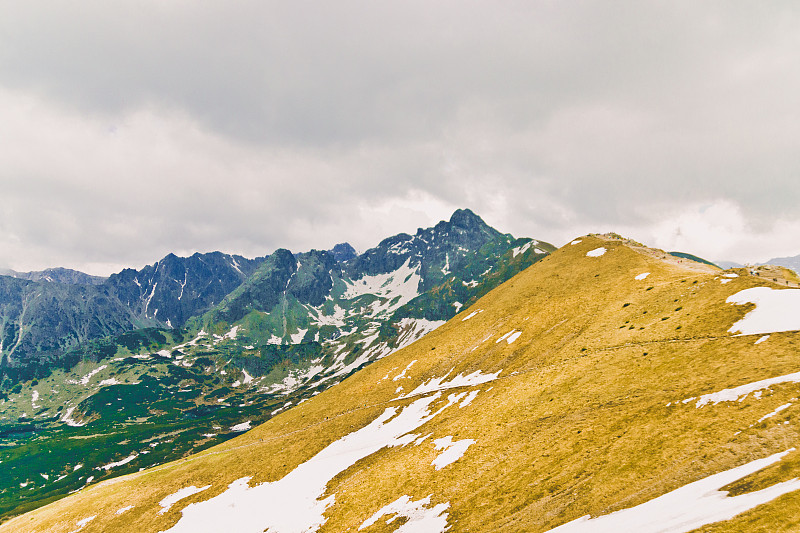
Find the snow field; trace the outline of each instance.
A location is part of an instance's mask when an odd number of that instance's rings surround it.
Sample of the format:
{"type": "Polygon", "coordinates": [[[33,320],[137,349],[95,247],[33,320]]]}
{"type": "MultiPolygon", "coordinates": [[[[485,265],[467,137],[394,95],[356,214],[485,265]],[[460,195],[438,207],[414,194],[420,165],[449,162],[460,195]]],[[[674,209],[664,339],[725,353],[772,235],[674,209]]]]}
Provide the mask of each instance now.
{"type": "Polygon", "coordinates": [[[725,302],[740,305],[751,303],[755,304],[756,308],[747,313],[742,319],[733,324],[728,331],[732,333],[738,333],[742,335],[757,334],[767,334],[779,332],[800,330],[800,289],[773,289],[769,287],[754,287],[745,289],[728,297],[725,302]]]}

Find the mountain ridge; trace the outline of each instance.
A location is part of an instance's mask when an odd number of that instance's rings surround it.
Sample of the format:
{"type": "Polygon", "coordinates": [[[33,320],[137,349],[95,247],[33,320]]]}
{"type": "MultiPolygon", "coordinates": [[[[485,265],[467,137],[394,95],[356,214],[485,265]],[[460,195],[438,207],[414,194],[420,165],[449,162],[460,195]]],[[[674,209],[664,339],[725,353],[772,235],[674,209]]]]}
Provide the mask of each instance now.
{"type": "Polygon", "coordinates": [[[674,519],[684,532],[706,525],[704,531],[782,531],[800,522],[800,490],[790,482],[800,468],[800,453],[792,450],[800,438],[793,421],[798,391],[794,353],[800,324],[781,326],[756,318],[774,311],[767,300],[752,302],[750,294],[798,294],[767,279],[668,257],[665,253],[601,236],[582,236],[492,290],[438,329],[240,436],[186,459],[89,487],[65,499],[1,525],[0,531],[101,531],[230,531],[293,531],[396,530],[393,518],[426,530],[578,531],[608,523],[612,530],[624,530],[633,511],[644,513],[637,531],[653,531],[674,519]],[[702,480],[707,490],[728,490],[710,500],[680,499],[679,504],[647,514],[641,506],[673,493],[675,499],[702,480]],[[741,496],[752,502],[722,516],[715,509],[741,496]],[[728,481],[714,481],[724,472],[728,481]]]}

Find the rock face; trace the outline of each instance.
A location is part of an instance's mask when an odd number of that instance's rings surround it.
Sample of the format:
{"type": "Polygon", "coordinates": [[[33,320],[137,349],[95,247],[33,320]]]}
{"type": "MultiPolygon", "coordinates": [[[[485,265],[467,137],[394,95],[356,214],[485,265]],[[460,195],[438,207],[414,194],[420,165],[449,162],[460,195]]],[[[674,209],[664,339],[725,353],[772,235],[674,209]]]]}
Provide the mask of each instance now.
{"type": "Polygon", "coordinates": [[[254,343],[296,343],[305,338],[319,342],[341,337],[342,353],[352,353],[362,339],[378,334],[371,357],[379,356],[376,346],[382,343],[385,352],[398,337],[398,325],[403,318],[441,321],[451,318],[461,307],[553,250],[553,246],[528,239],[515,239],[492,228],[470,210],[460,208],[450,218],[413,235],[401,234],[388,238],[358,256],[348,243],[337,244],[332,250],[297,253],[281,248],[268,256],[252,259],[216,252],[180,257],[172,254],[139,270],[125,269],[98,284],[64,284],[56,279],[81,279],[77,273],[58,270],[62,275],[35,282],[0,276],[0,309],[2,313],[0,376],[15,379],[41,375],[41,366],[58,361],[66,351],[87,341],[143,327],[217,329],[247,322],[254,343]],[[524,246],[527,253],[517,254],[524,246]]]}
{"type": "Polygon", "coordinates": [[[34,282],[0,275],[0,355],[0,382],[4,374],[13,378],[26,378],[30,372],[44,371],[52,364],[58,365],[59,358],[66,350],[90,339],[117,334],[133,329],[139,324],[132,312],[118,300],[108,287],[91,285],[70,285],[52,282],[34,282]]]}
{"type": "Polygon", "coordinates": [[[264,262],[265,258],[252,259],[216,252],[202,254],[197,253],[184,259],[171,253],[161,260],[140,270],[126,269],[109,277],[105,285],[140,319],[153,321],[169,327],[182,327],[189,318],[205,311],[222,301],[224,297],[240,285],[264,262]]]}

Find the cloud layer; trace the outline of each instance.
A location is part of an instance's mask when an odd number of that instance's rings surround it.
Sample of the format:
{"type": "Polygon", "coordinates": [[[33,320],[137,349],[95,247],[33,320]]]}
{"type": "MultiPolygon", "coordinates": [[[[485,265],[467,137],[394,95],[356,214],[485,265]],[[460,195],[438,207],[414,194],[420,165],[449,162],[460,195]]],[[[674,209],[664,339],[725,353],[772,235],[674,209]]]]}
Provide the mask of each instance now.
{"type": "Polygon", "coordinates": [[[18,3],[0,21],[0,266],[29,269],[60,265],[106,274],[125,265],[140,266],[167,254],[219,249],[254,256],[282,247],[298,250],[327,247],[346,239],[362,250],[390,234],[434,223],[458,207],[470,207],[499,229],[560,244],[580,233],[613,229],[662,248],[681,249],[711,258],[750,261],[800,253],[800,154],[800,9],[791,2],[757,6],[744,2],[579,2],[250,2],[151,2],[18,3]]]}

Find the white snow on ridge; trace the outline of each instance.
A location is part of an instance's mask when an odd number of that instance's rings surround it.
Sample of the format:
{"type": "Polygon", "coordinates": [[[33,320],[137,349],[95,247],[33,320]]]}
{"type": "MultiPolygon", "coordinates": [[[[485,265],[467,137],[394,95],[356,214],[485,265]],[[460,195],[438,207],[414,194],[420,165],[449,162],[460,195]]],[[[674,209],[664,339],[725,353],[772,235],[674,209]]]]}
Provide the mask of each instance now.
{"type": "Polygon", "coordinates": [[[230,431],[239,432],[246,431],[250,429],[251,429],[251,421],[249,420],[247,421],[230,427],[230,431]]]}
{"type": "Polygon", "coordinates": [[[495,341],[496,344],[502,342],[500,341],[506,340],[508,344],[512,343],[520,336],[522,332],[514,329],[505,334],[495,341]]]}
{"type": "Polygon", "coordinates": [[[72,414],[76,407],[75,406],[68,408],[60,420],[69,426],[74,427],[81,427],[86,424],[83,422],[78,422],[72,418],[72,414]]]}
{"type": "Polygon", "coordinates": [[[638,275],[633,279],[638,280],[643,280],[647,278],[650,274],[649,272],[645,272],[638,275]]]}
{"type": "Polygon", "coordinates": [[[97,515],[94,515],[77,521],[76,523],[77,529],[71,531],[70,533],[76,533],[80,531],[90,522],[95,519],[97,515]]]}
{"type": "Polygon", "coordinates": [[[361,524],[359,530],[372,526],[384,515],[396,515],[385,522],[389,524],[401,516],[408,520],[397,529],[395,533],[444,533],[449,529],[447,522],[448,515],[445,511],[449,508],[449,503],[438,504],[432,508],[428,508],[431,496],[413,502],[409,496],[405,495],[382,508],[361,524]]]}
{"type": "Polygon", "coordinates": [[[312,322],[312,325],[320,326],[329,325],[340,327],[345,327],[345,309],[335,304],[333,310],[333,315],[323,315],[321,309],[313,308],[316,312],[317,316],[314,318],[315,322],[312,322]]]}
{"type": "Polygon", "coordinates": [[[775,484],[764,489],[728,498],[726,490],[720,492],[720,488],[777,462],[791,451],[791,449],[696,481],[640,505],[593,518],[587,515],[550,530],[554,533],[615,533],[621,531],[634,531],[638,533],[685,533],[706,525],[726,520],[787,493],[800,489],[800,480],[796,479],[775,484]]]}
{"type": "Polygon", "coordinates": [[[570,245],[576,245],[583,241],[581,239],[577,239],[570,242],[570,245]]]}
{"type": "Polygon", "coordinates": [[[696,404],[697,409],[709,403],[716,404],[721,402],[736,401],[743,398],[749,393],[762,390],[767,389],[773,385],[784,383],[800,383],[800,372],[790,374],[766,379],[743,385],[734,388],[726,389],[713,393],[702,395],[698,400],[696,404]]]}
{"type": "Polygon", "coordinates": [[[773,289],[769,287],[753,287],[739,292],[728,297],[725,302],[740,305],[751,303],[756,304],[756,308],[747,313],[743,318],[735,323],[728,331],[732,333],[738,332],[743,335],[754,334],[766,334],[778,332],[800,330],[800,289],[773,289]]]}
{"type": "Polygon", "coordinates": [[[605,254],[607,250],[603,247],[601,247],[592,250],[586,253],[587,258],[588,257],[599,257],[605,254]]]}
{"type": "Polygon", "coordinates": [[[531,246],[532,245],[532,241],[530,241],[521,246],[513,248],[512,251],[512,258],[517,256],[517,255],[525,253],[531,246]]]}
{"type": "Polygon", "coordinates": [[[250,477],[237,479],[221,494],[202,502],[190,504],[182,510],[182,517],[167,533],[196,533],[229,531],[233,526],[238,533],[261,533],[266,530],[286,532],[316,532],[326,521],[324,513],[335,501],[335,494],[321,499],[330,480],[359,461],[386,447],[396,445],[402,436],[417,429],[453,404],[451,399],[435,412],[430,412],[431,405],[442,395],[438,393],[417,400],[398,411],[396,407],[387,408],[380,416],[364,427],[338,439],[278,481],[249,486],[250,477]]]}
{"type": "Polygon", "coordinates": [[[457,441],[453,441],[451,435],[446,437],[434,440],[433,442],[436,450],[443,450],[434,460],[431,464],[438,470],[453,463],[462,457],[470,445],[476,442],[472,439],[465,439],[457,441]]]}
{"type": "Polygon", "coordinates": [[[406,373],[417,361],[416,359],[411,361],[403,371],[395,377],[394,376],[393,381],[396,381],[400,379],[407,378],[406,373]]]}
{"type": "Polygon", "coordinates": [[[765,420],[773,417],[777,415],[781,411],[786,409],[792,405],[791,403],[787,403],[778,407],[773,411],[762,417],[756,422],[758,423],[762,422],[765,420]]]}
{"type": "Polygon", "coordinates": [[[115,467],[122,466],[134,460],[139,454],[133,454],[126,458],[119,461],[110,463],[96,468],[98,469],[102,469],[107,471],[115,467]]]}
{"type": "Polygon", "coordinates": [[[432,378],[420,385],[410,392],[404,395],[394,399],[395,400],[406,399],[414,396],[461,387],[479,385],[496,379],[502,371],[499,371],[493,374],[484,374],[479,370],[465,376],[460,373],[448,382],[444,381],[448,374],[440,378],[432,378]]]}
{"type": "Polygon", "coordinates": [[[398,336],[396,351],[409,345],[446,323],[446,321],[442,321],[410,318],[405,317],[398,324],[402,333],[398,336]]]}
{"type": "Polygon", "coordinates": [[[101,365],[101,366],[91,371],[80,379],[78,382],[71,380],[68,382],[76,384],[88,385],[92,377],[103,370],[109,366],[107,365],[101,365]]]}
{"type": "Polygon", "coordinates": [[[468,315],[466,317],[462,318],[462,322],[468,320],[472,318],[483,311],[483,309],[479,309],[477,310],[472,312],[468,315]]]}
{"type": "Polygon", "coordinates": [[[298,329],[297,333],[290,335],[292,342],[292,344],[297,344],[301,343],[304,337],[308,330],[308,328],[304,329],[298,329]]]}
{"type": "Polygon", "coordinates": [[[348,299],[353,299],[366,294],[370,294],[389,301],[374,306],[372,316],[393,311],[419,295],[419,285],[421,278],[418,272],[420,267],[410,268],[411,258],[408,258],[404,264],[395,271],[383,274],[371,275],[365,275],[361,279],[354,281],[345,280],[347,289],[341,298],[348,299]]]}

